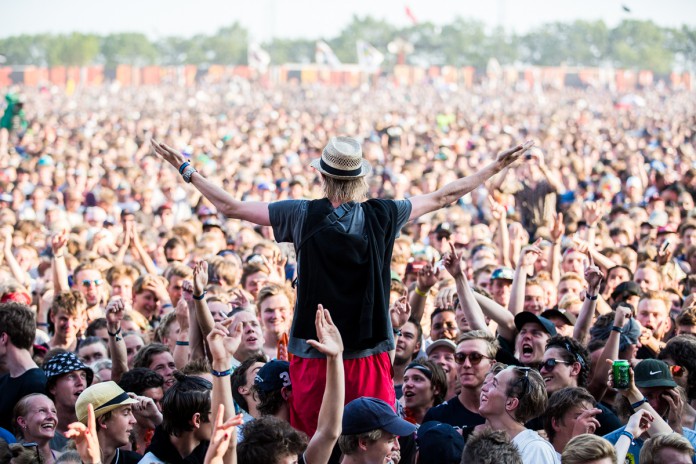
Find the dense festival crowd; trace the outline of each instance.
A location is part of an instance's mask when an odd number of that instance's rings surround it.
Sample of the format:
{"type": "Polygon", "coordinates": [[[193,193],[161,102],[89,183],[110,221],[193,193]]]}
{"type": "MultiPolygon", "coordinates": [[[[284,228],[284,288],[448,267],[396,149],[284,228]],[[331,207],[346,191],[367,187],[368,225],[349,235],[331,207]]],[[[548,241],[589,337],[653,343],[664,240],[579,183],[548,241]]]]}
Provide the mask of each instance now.
{"type": "Polygon", "coordinates": [[[115,85],[80,89],[70,96],[55,88],[12,88],[9,92],[0,136],[0,463],[223,463],[669,463],[696,462],[696,226],[696,94],[658,87],[628,97],[599,89],[508,89],[485,84],[468,91],[435,82],[404,88],[384,81],[356,89],[314,85],[265,86],[242,79],[191,87],[121,88],[115,85]],[[380,269],[337,265],[339,254],[354,255],[354,261],[387,258],[380,269]],[[387,286],[358,286],[355,268],[387,286]],[[627,385],[619,385],[614,363],[628,361],[627,385]],[[359,177],[365,196],[343,187],[359,177]],[[331,213],[325,221],[311,223],[322,208],[331,213]],[[346,239],[365,239],[365,251],[346,239]],[[353,172],[340,163],[358,162],[353,172]]]}

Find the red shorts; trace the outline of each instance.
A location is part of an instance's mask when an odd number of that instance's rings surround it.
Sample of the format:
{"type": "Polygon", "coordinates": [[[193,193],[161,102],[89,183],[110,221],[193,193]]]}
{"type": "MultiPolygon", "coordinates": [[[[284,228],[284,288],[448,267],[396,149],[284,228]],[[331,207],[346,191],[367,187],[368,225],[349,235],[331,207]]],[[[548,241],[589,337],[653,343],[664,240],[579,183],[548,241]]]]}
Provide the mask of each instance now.
{"type": "MultiPolygon", "coordinates": [[[[324,393],[326,378],[326,359],[316,358],[302,358],[295,355],[290,363],[290,376],[292,383],[292,400],[290,404],[290,422],[293,427],[306,433],[311,437],[316,431],[318,417],[324,393]]],[[[345,377],[346,385],[345,404],[362,396],[378,398],[383,400],[394,407],[396,402],[395,392],[392,377],[392,369],[390,357],[388,352],[361,358],[344,360],[345,377]]]]}

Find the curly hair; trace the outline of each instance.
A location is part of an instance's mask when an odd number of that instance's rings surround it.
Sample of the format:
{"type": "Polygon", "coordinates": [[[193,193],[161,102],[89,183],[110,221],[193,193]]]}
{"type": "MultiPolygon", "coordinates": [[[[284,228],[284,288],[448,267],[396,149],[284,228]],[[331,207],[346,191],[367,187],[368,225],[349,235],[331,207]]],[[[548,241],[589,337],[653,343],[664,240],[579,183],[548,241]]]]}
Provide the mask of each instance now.
{"type": "Polygon", "coordinates": [[[304,452],[308,443],[308,437],[303,433],[292,428],[288,422],[271,416],[265,416],[258,419],[245,423],[242,428],[244,439],[237,447],[237,458],[239,464],[275,464],[282,458],[288,456],[298,456],[304,452]]]}
{"type": "Polygon", "coordinates": [[[557,335],[553,337],[547,342],[546,349],[554,348],[558,348],[564,351],[562,355],[563,361],[580,364],[580,371],[578,374],[577,382],[579,387],[586,387],[588,382],[588,378],[591,366],[590,356],[588,350],[576,340],[571,337],[557,335]]]}
{"type": "Polygon", "coordinates": [[[688,374],[687,378],[686,393],[689,400],[696,399],[696,338],[691,335],[679,335],[669,340],[665,346],[658,355],[658,359],[662,360],[667,359],[671,359],[674,363],[687,369],[688,374]]]}
{"type": "Polygon", "coordinates": [[[153,388],[162,388],[164,384],[164,378],[156,372],[150,369],[142,367],[138,367],[125,372],[122,376],[118,384],[124,391],[134,393],[137,395],[142,395],[144,391],[153,388]]]}

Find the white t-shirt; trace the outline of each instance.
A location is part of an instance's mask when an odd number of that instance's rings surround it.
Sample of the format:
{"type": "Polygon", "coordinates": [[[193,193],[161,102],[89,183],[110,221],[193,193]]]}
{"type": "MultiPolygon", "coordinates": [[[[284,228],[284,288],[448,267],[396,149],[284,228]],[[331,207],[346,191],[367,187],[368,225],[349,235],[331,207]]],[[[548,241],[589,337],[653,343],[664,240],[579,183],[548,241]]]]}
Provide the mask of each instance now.
{"type": "Polygon", "coordinates": [[[515,436],[512,442],[519,450],[523,464],[560,464],[560,460],[556,452],[551,443],[542,438],[537,432],[526,428],[524,431],[515,436]]]}

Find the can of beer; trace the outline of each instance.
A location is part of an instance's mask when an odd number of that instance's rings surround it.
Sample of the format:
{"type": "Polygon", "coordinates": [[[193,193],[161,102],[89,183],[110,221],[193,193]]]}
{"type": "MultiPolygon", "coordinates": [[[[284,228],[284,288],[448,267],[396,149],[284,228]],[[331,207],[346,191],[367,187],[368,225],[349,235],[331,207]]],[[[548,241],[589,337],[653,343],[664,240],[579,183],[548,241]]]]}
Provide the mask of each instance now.
{"type": "Polygon", "coordinates": [[[614,388],[619,389],[628,389],[630,382],[629,375],[630,363],[625,360],[615,360],[612,367],[613,379],[614,388]]]}

